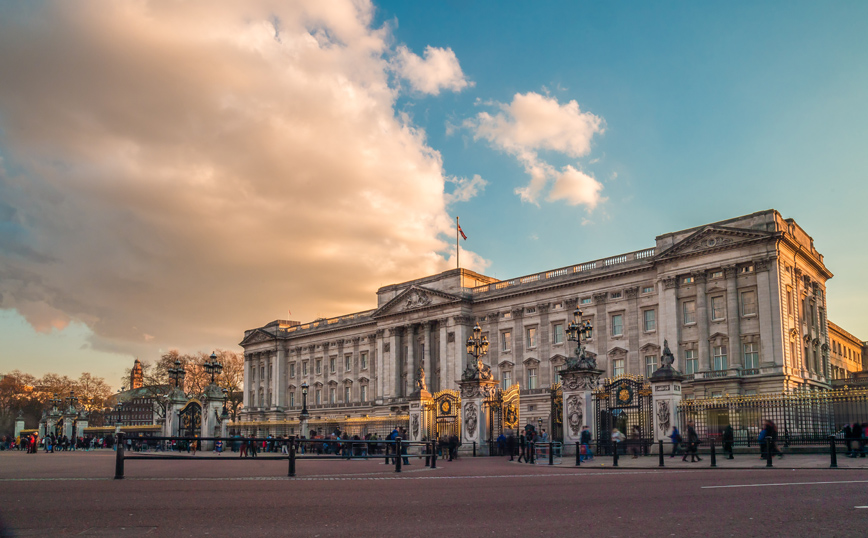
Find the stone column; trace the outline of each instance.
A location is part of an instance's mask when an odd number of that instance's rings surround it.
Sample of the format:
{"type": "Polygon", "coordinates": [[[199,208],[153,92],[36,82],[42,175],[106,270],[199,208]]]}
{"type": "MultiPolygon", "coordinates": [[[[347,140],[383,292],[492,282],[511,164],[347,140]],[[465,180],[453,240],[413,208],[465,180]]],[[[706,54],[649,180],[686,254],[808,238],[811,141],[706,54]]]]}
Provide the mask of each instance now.
{"type": "Polygon", "coordinates": [[[489,420],[488,409],[483,403],[487,397],[496,389],[498,382],[493,380],[489,368],[486,379],[459,380],[461,399],[461,416],[464,430],[462,434],[462,452],[471,452],[475,441],[477,454],[488,455],[489,420]]]}
{"type": "Polygon", "coordinates": [[[642,331],[641,320],[642,313],[638,306],[638,287],[631,287],[624,290],[627,301],[627,306],[624,315],[624,320],[628,343],[626,347],[628,348],[627,363],[625,371],[637,375],[646,375],[643,359],[640,355],[639,348],[639,337],[642,331]]]}
{"type": "Polygon", "coordinates": [[[71,441],[73,437],[73,422],[76,418],[76,414],[68,412],[63,414],[63,435],[67,436],[71,441]]]}
{"type": "Polygon", "coordinates": [[[401,382],[402,389],[401,396],[407,396],[412,393],[413,379],[417,368],[416,363],[416,359],[414,351],[415,342],[414,331],[414,324],[405,325],[403,342],[407,348],[407,356],[403,363],[403,368],[401,382]]]}
{"type": "Polygon", "coordinates": [[[775,353],[773,325],[772,324],[772,312],[773,304],[779,309],[780,301],[776,299],[774,303],[770,295],[769,274],[769,260],[758,260],[754,262],[757,284],[757,303],[759,324],[761,345],[761,352],[762,362],[768,365],[774,365],[775,353]]]}
{"type": "MultiPolygon", "coordinates": [[[[662,367],[655,371],[649,380],[652,386],[652,415],[654,432],[653,436],[655,443],[660,440],[666,442],[673,426],[677,426],[677,416],[678,404],[682,399],[681,386],[683,378],[678,371],[670,367],[662,367]]],[[[687,432],[681,432],[683,436],[687,432]]]]}
{"type": "Polygon", "coordinates": [[[177,436],[179,432],[179,421],[178,412],[187,400],[186,396],[182,390],[175,387],[169,395],[166,410],[166,417],[164,427],[164,436],[177,436]]]}
{"type": "Polygon", "coordinates": [[[439,373],[437,385],[432,389],[436,391],[442,390],[447,387],[451,387],[455,378],[450,377],[451,372],[449,368],[450,362],[448,357],[449,353],[448,344],[448,332],[447,327],[448,321],[447,317],[439,320],[439,335],[438,358],[438,365],[437,369],[439,373]]]}
{"type": "Polygon", "coordinates": [[[727,310],[726,314],[727,324],[727,333],[729,345],[731,349],[728,352],[731,367],[740,368],[743,366],[742,360],[741,346],[740,323],[740,316],[738,299],[737,278],[737,270],[736,266],[733,265],[724,267],[726,283],[727,310]]]}
{"type": "Polygon", "coordinates": [[[89,426],[88,414],[86,412],[82,412],[79,417],[76,423],[76,436],[84,436],[84,429],[88,428],[89,426]]]}
{"type": "Polygon", "coordinates": [[[287,379],[287,356],[286,349],[281,347],[277,350],[274,369],[274,378],[272,383],[274,398],[273,404],[277,411],[282,411],[287,405],[286,397],[287,379]]]}
{"type": "Polygon", "coordinates": [[[433,386],[433,364],[431,350],[431,322],[426,321],[419,324],[423,334],[423,347],[421,361],[424,368],[425,376],[425,383],[427,387],[433,386]]]}
{"type": "Polygon", "coordinates": [[[400,328],[397,327],[390,329],[389,356],[385,366],[388,373],[386,380],[386,388],[387,392],[385,396],[389,398],[397,397],[401,395],[401,361],[403,360],[401,346],[400,328]]]}
{"type": "MultiPolygon", "coordinates": [[[[658,285],[658,289],[660,289],[662,297],[660,304],[661,313],[658,331],[658,344],[662,349],[664,346],[664,341],[668,338],[675,337],[676,346],[681,339],[681,326],[679,318],[677,292],[677,279],[671,276],[662,279],[658,285]]],[[[676,358],[675,367],[683,371],[685,365],[680,362],[684,358],[681,352],[676,358]]]]}
{"type": "Polygon", "coordinates": [[[384,355],[385,329],[378,329],[376,333],[376,353],[373,359],[376,365],[376,393],[374,399],[376,404],[381,405],[385,397],[386,380],[384,360],[384,355]]]}
{"type": "Polygon", "coordinates": [[[251,373],[251,369],[252,358],[250,354],[244,354],[243,393],[243,409],[248,410],[253,406],[249,396],[254,387],[251,373]]]}
{"type": "Polygon", "coordinates": [[[597,357],[605,361],[597,365],[608,375],[613,371],[609,364],[607,339],[610,329],[606,305],[607,297],[607,293],[594,293],[593,297],[596,308],[595,316],[593,326],[593,344],[596,348],[597,357]]]}
{"type": "Polygon", "coordinates": [[[474,360],[466,352],[465,344],[472,331],[474,321],[473,317],[462,315],[452,317],[454,333],[454,340],[452,343],[452,375],[451,380],[456,380],[460,379],[464,370],[468,364],[468,360],[474,360]]]}
{"type": "MultiPolygon", "coordinates": [[[[223,408],[225,398],[220,387],[215,384],[210,384],[205,388],[204,395],[204,399],[202,407],[202,418],[201,437],[213,437],[219,435],[221,430],[219,422],[219,418],[223,408]]],[[[201,446],[203,451],[209,451],[213,449],[214,441],[201,441],[201,446]]]]}
{"type": "Polygon", "coordinates": [[[704,271],[692,273],[696,289],[696,307],[695,312],[698,331],[698,349],[699,371],[707,371],[712,369],[710,353],[709,352],[709,316],[706,301],[706,276],[704,271]]]}
{"type": "MultiPolygon", "coordinates": [[[[550,334],[551,326],[549,316],[550,303],[543,303],[535,305],[539,318],[539,323],[537,331],[538,345],[538,350],[541,371],[538,373],[540,381],[540,387],[549,387],[553,382],[553,377],[551,361],[551,341],[550,334]]],[[[509,387],[503,387],[504,390],[509,387]]],[[[493,362],[492,366],[496,366],[493,362]]]]}
{"type": "Polygon", "coordinates": [[[581,368],[569,368],[560,371],[563,394],[563,449],[565,455],[575,454],[576,443],[580,441],[580,437],[583,426],[588,425],[593,439],[597,439],[596,424],[593,418],[593,392],[597,387],[600,377],[605,374],[604,370],[581,368]]]}

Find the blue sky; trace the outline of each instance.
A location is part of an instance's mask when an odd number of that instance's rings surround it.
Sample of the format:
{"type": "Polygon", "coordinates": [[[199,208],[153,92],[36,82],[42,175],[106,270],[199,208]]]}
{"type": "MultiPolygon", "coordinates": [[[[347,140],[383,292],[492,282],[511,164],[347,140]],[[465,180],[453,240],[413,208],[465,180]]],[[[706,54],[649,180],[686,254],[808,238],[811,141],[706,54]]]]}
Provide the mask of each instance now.
{"type": "Polygon", "coordinates": [[[812,237],[835,277],[829,282],[829,318],[861,338],[868,338],[864,273],[868,258],[861,244],[868,163],[868,5],[863,2],[667,2],[393,2],[356,10],[349,2],[230,6],[115,5],[110,11],[84,1],[75,10],[54,2],[25,5],[0,3],[0,72],[15,78],[0,91],[0,311],[0,369],[70,374],[92,371],[114,382],[135,355],[147,360],[172,347],[190,351],[234,347],[246,329],[288,316],[301,321],[373,307],[376,287],[444,269],[451,261],[449,223],[458,214],[469,239],[465,265],[503,279],[653,246],[655,235],[770,208],[796,220],[812,237]],[[574,120],[599,120],[598,130],[574,127],[575,144],[564,150],[552,137],[524,147],[552,173],[534,202],[515,193],[529,184],[527,164],[503,129],[486,138],[480,115],[508,120],[517,95],[535,98],[574,120]],[[592,203],[552,196],[560,174],[568,170],[601,186],[592,203]],[[448,201],[454,183],[478,176],[487,183],[466,201],[448,201]],[[434,72],[434,54],[446,71],[434,72]]]}

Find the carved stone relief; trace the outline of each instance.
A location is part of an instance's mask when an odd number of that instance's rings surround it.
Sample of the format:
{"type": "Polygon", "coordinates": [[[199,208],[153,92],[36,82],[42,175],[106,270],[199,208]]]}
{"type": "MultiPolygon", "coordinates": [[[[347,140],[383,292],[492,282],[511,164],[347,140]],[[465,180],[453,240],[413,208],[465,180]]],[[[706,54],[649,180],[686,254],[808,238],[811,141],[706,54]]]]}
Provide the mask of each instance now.
{"type": "Polygon", "coordinates": [[[657,400],[657,415],[658,423],[661,434],[665,435],[668,431],[670,426],[670,415],[671,417],[669,402],[668,400],[657,400]]]}
{"type": "Polygon", "coordinates": [[[478,416],[476,406],[473,402],[467,402],[464,407],[464,421],[468,438],[475,438],[478,416]]]}
{"type": "Polygon", "coordinates": [[[567,400],[567,418],[570,429],[572,433],[573,437],[577,437],[581,429],[583,421],[583,405],[579,397],[575,395],[571,395],[567,400]]]}

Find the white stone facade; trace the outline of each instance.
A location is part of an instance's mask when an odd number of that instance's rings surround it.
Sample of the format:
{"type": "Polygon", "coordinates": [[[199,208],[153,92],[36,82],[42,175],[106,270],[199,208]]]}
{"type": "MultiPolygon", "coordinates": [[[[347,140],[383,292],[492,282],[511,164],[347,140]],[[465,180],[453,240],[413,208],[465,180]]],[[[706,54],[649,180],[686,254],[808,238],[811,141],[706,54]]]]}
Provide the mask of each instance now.
{"type": "Polygon", "coordinates": [[[502,385],[521,384],[521,422],[550,424],[549,388],[575,343],[566,341],[564,330],[577,304],[595,328],[587,346],[605,375],[645,375],[657,368],[665,339],[676,357],[675,367],[687,376],[682,388],[686,397],[778,392],[801,385],[828,386],[831,376],[825,283],[831,276],[811,239],[792,219],[784,219],[777,211],[771,210],[658,236],[652,248],[505,281],[459,269],[378,289],[378,305],[374,310],[303,324],[279,320],[245,332],[244,408],[242,421],[295,419],[302,407],[301,383],[309,383],[308,407],[312,416],[382,416],[405,412],[421,365],[429,392],[455,388],[467,361],[464,343],[477,321],[492,344],[484,359],[502,385]]]}

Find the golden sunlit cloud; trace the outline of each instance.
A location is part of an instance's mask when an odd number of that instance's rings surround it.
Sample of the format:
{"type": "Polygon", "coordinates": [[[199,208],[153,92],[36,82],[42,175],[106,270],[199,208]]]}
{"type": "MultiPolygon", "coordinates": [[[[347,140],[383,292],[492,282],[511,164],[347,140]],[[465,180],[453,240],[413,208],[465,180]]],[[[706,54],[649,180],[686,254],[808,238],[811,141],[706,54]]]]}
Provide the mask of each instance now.
{"type": "MultiPolygon", "coordinates": [[[[372,27],[373,7],[366,1],[292,2],[74,2],[21,3],[10,8],[0,24],[0,135],[7,152],[0,184],[0,308],[16,308],[38,329],[62,328],[71,318],[86,323],[94,332],[94,348],[143,354],[165,347],[228,346],[240,340],[243,330],[292,313],[301,320],[374,307],[375,288],[450,268],[452,223],[446,202],[465,201],[486,184],[481,178],[459,183],[464,189],[447,200],[441,155],[426,144],[425,133],[394,110],[399,89],[390,80],[394,55],[401,53],[408,75],[421,92],[462,89],[468,85],[451,49],[426,49],[424,61],[392,43],[388,28],[372,27]]],[[[487,263],[475,254],[462,252],[462,266],[482,271],[487,263]]]]}

